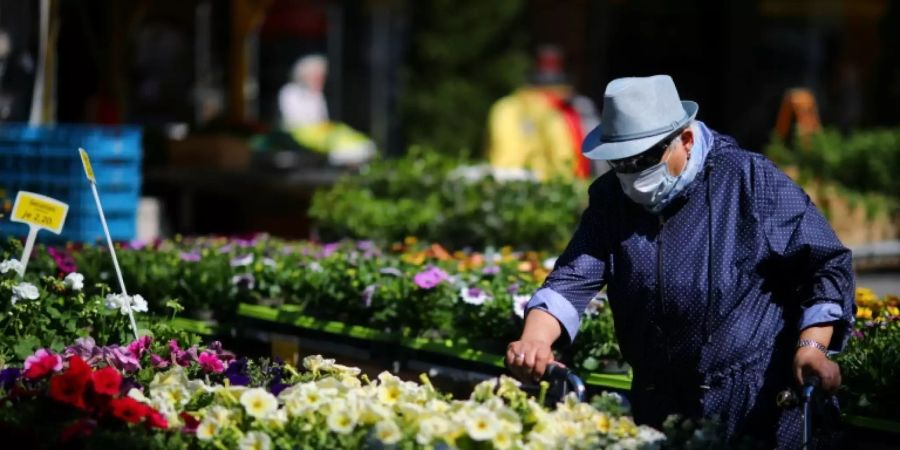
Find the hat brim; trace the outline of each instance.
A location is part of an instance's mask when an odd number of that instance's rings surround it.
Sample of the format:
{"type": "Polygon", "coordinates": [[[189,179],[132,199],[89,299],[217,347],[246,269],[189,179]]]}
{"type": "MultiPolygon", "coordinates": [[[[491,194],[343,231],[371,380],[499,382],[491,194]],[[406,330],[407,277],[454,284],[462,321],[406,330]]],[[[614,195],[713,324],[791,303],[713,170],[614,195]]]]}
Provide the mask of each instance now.
{"type": "MultiPolygon", "coordinates": [[[[669,135],[671,131],[652,136],[632,140],[617,142],[602,142],[602,123],[589,132],[582,143],[582,153],[586,158],[594,160],[613,160],[627,158],[642,153],[669,135]]],[[[684,118],[676,124],[675,129],[683,127],[696,117],[700,106],[694,101],[681,101],[683,107],[686,114],[684,118]]]]}

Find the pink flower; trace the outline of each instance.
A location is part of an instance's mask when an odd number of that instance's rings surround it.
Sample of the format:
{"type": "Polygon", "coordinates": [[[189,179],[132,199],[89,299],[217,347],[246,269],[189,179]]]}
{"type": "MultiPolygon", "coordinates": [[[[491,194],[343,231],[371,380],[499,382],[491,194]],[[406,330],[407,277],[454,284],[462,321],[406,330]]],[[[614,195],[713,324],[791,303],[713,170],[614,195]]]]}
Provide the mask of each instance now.
{"type": "Polygon", "coordinates": [[[57,372],[63,369],[63,359],[58,355],[52,354],[48,349],[38,349],[33,355],[28,357],[24,364],[24,377],[31,379],[42,378],[52,372],[57,372]]]}
{"type": "Polygon", "coordinates": [[[134,341],[128,345],[128,351],[133,355],[139,358],[148,350],[151,344],[152,340],[151,336],[142,336],[142,337],[134,341]]]}
{"type": "Polygon", "coordinates": [[[219,373],[223,372],[225,368],[223,363],[214,353],[207,351],[203,351],[199,356],[199,364],[204,371],[209,372],[215,373],[219,373]]]}
{"type": "Polygon", "coordinates": [[[436,267],[429,267],[429,268],[419,273],[414,276],[414,283],[419,287],[423,289],[432,289],[449,277],[447,273],[441,269],[436,267]]]}

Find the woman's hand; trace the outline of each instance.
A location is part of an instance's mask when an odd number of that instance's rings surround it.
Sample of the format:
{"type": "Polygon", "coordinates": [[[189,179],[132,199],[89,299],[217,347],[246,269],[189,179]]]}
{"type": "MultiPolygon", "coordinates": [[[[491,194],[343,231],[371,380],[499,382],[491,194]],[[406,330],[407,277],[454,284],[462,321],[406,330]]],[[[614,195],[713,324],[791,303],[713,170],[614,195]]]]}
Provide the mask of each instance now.
{"type": "Polygon", "coordinates": [[[551,347],[551,343],[540,340],[520,340],[509,343],[506,354],[506,364],[514,376],[522,381],[538,381],[542,376],[548,364],[554,361],[554,357],[551,347]]]}
{"type": "Polygon", "coordinates": [[[793,366],[795,377],[798,384],[802,386],[806,378],[810,376],[817,376],[821,381],[821,388],[825,391],[830,393],[835,391],[841,386],[841,380],[840,367],[834,362],[828,359],[824,353],[816,348],[808,347],[802,347],[796,350],[793,366]]]}
{"type": "Polygon", "coordinates": [[[529,311],[525,321],[525,325],[520,340],[510,343],[507,348],[506,357],[506,365],[515,377],[522,381],[538,381],[543,375],[547,365],[555,360],[552,350],[552,344],[561,336],[561,326],[555,317],[543,310],[534,309],[529,311]]]}

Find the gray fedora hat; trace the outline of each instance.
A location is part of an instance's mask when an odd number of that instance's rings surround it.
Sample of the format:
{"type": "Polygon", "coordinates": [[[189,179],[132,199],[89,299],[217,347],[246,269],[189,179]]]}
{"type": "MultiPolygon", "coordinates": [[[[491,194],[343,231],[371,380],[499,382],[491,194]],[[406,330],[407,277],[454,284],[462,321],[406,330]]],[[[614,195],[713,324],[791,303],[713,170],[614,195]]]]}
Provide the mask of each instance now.
{"type": "Polygon", "coordinates": [[[603,160],[612,160],[626,158],[644,152],[673,132],[683,127],[696,117],[699,107],[694,101],[681,101],[672,78],[666,74],[647,77],[614,78],[606,87],[600,124],[586,136],[582,145],[582,152],[588,159],[603,160]]]}

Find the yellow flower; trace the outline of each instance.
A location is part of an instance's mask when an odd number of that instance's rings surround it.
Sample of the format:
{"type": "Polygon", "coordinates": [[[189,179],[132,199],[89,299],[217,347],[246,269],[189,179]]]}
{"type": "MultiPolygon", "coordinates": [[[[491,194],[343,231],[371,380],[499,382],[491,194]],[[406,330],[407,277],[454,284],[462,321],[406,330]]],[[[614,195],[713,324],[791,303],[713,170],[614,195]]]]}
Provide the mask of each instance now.
{"type": "Polygon", "coordinates": [[[248,415],[258,419],[261,419],[277,409],[278,405],[277,399],[273,395],[261,388],[256,388],[245,391],[240,398],[240,402],[244,407],[248,415]]]}
{"type": "Polygon", "coordinates": [[[596,415],[594,422],[597,431],[603,434],[608,433],[610,428],[610,423],[609,416],[606,414],[601,412],[596,415]]]}
{"type": "Polygon", "coordinates": [[[379,441],[385,444],[390,445],[396,444],[402,437],[400,430],[396,423],[392,420],[384,420],[375,425],[375,435],[379,441]]]}
{"type": "Polygon", "coordinates": [[[496,435],[492,441],[493,447],[500,450],[512,448],[514,444],[514,440],[510,434],[505,432],[501,432],[496,435]]]}
{"type": "Polygon", "coordinates": [[[198,426],[196,432],[196,436],[199,440],[206,441],[212,440],[217,433],[219,429],[218,425],[213,419],[207,418],[202,421],[198,426]]]}
{"type": "Polygon", "coordinates": [[[241,450],[268,450],[271,448],[272,442],[268,434],[258,431],[250,431],[243,437],[242,437],[238,443],[238,448],[241,450]]]}
{"type": "Polygon", "coordinates": [[[418,239],[414,236],[407,236],[404,240],[404,244],[408,246],[410,246],[414,245],[418,243],[418,239]]]}
{"type": "Polygon", "coordinates": [[[406,262],[410,264],[417,265],[422,265],[426,260],[426,254],[423,252],[418,252],[416,253],[408,253],[403,255],[401,259],[406,262]]]}
{"type": "Polygon", "coordinates": [[[900,316],[900,309],[896,306],[888,306],[886,309],[888,314],[892,317],[899,316],[900,316]]]}
{"type": "Polygon", "coordinates": [[[345,405],[342,407],[337,407],[327,416],[327,425],[331,431],[340,434],[347,434],[353,431],[356,424],[356,418],[354,415],[350,414],[345,405]]]}
{"type": "Polygon", "coordinates": [[[480,441],[485,441],[492,440],[496,435],[498,431],[497,426],[497,418],[486,408],[482,407],[478,407],[466,418],[465,423],[466,430],[468,434],[473,440],[480,441]]]}
{"type": "Polygon", "coordinates": [[[392,405],[396,404],[399,400],[402,394],[399,384],[395,383],[389,383],[383,384],[378,388],[378,397],[381,402],[388,405],[392,405]]]}
{"type": "Polygon", "coordinates": [[[856,314],[856,317],[860,319],[869,320],[872,318],[872,311],[870,308],[866,307],[859,307],[856,314]]]}

